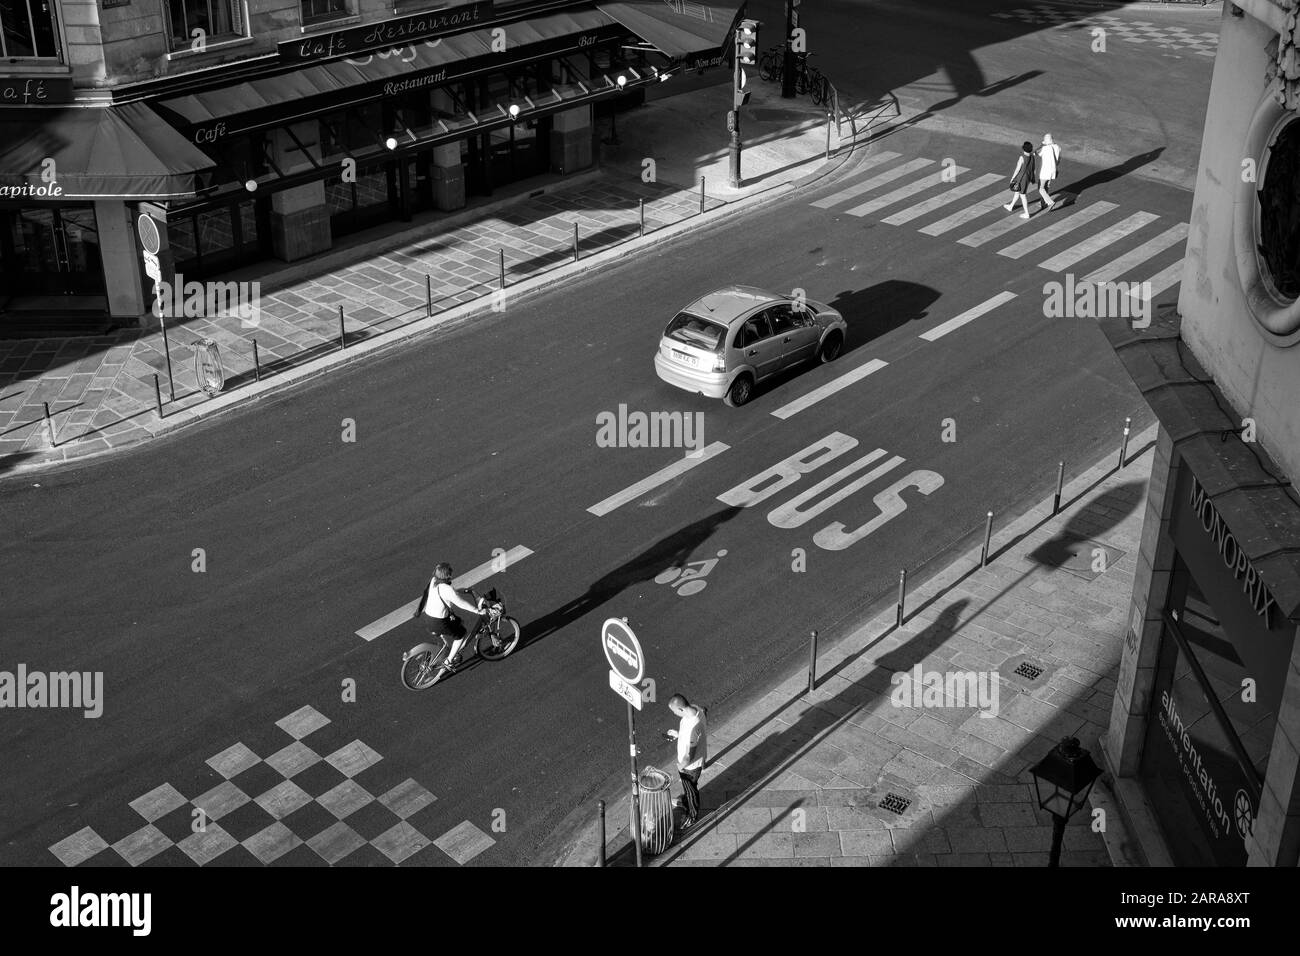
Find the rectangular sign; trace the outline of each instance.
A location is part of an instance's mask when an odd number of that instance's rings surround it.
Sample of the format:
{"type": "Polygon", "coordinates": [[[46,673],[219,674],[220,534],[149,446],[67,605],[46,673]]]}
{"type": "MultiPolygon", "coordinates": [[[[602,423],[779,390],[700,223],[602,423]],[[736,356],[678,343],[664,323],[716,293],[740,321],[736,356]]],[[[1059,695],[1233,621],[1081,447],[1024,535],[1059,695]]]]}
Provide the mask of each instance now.
{"type": "Polygon", "coordinates": [[[639,688],[625,681],[612,669],[609,673],[609,683],[611,688],[638,710],[642,710],[643,702],[642,694],[639,688]]]}
{"type": "Polygon", "coordinates": [[[47,77],[8,78],[0,79],[0,106],[44,106],[71,103],[74,97],[72,77],[47,77]]]}
{"type": "Polygon", "coordinates": [[[483,25],[493,19],[494,12],[492,0],[475,0],[469,3],[432,11],[428,11],[329,33],[315,34],[280,42],[277,47],[280,60],[286,62],[305,62],[360,54],[367,51],[402,46],[483,25]]]}

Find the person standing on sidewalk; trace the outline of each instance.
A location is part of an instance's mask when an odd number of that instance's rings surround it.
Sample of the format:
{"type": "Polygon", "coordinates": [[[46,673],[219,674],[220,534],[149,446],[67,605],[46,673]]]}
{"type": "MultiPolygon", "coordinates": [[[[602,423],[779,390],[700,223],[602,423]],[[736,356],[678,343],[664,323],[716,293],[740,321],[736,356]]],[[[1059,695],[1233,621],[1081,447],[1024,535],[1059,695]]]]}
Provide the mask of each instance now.
{"type": "Polygon", "coordinates": [[[1002,206],[1008,212],[1013,211],[1017,200],[1020,201],[1023,211],[1021,218],[1026,220],[1030,218],[1027,202],[1027,194],[1032,185],[1036,182],[1036,159],[1032,145],[1028,140],[1022,143],[1022,151],[1010,181],[1009,187],[1013,194],[1011,202],[1002,206]]]}
{"type": "Polygon", "coordinates": [[[1052,134],[1044,134],[1041,147],[1038,152],[1039,161],[1039,197],[1044,211],[1056,208],[1059,202],[1051,196],[1049,190],[1050,185],[1058,177],[1060,154],[1060,146],[1054,143],[1052,134]]]}
{"type": "Polygon", "coordinates": [[[698,783],[707,758],[707,745],[706,708],[698,705],[691,705],[682,694],[674,694],[669,702],[669,710],[681,720],[677,731],[668,730],[668,735],[676,740],[678,770],[683,789],[684,810],[686,817],[682,825],[683,831],[693,825],[700,813],[700,803],[698,783]]]}

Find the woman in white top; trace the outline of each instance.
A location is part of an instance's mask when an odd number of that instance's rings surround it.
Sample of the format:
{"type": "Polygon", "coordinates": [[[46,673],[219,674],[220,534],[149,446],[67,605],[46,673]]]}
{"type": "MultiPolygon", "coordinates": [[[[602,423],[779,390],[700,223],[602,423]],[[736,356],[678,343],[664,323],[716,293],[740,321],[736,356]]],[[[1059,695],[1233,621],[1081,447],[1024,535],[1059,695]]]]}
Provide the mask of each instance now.
{"type": "Polygon", "coordinates": [[[1038,152],[1040,161],[1039,180],[1039,195],[1043,210],[1054,209],[1058,202],[1049,194],[1049,186],[1057,176],[1060,156],[1060,146],[1054,143],[1052,134],[1044,134],[1041,147],[1038,152]]]}
{"type": "Polygon", "coordinates": [[[453,671],[460,662],[460,652],[469,635],[477,629],[479,614],[485,602],[481,597],[477,606],[464,599],[452,585],[453,571],[448,563],[443,562],[436,565],[433,576],[426,590],[421,609],[430,619],[431,633],[440,636],[449,636],[453,639],[445,666],[453,671]],[[475,615],[474,626],[468,629],[453,611],[453,607],[458,607],[475,615]]]}

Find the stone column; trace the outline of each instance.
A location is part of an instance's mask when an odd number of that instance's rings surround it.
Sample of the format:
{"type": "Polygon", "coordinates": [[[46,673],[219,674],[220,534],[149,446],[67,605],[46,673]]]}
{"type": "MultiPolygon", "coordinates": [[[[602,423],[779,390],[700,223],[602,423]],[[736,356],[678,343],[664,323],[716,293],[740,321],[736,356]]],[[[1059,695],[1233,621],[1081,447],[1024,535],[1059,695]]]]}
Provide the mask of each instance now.
{"type": "MultiPolygon", "coordinates": [[[[126,317],[146,328],[153,317],[150,312],[150,302],[144,295],[141,275],[143,266],[135,226],[134,216],[124,200],[98,200],[93,203],[109,312],[112,317],[126,317]]],[[[166,225],[159,222],[159,232],[166,249],[166,225]]],[[[170,264],[164,261],[164,269],[170,264]]],[[[161,248],[159,258],[163,259],[161,248]]]]}
{"type": "Polygon", "coordinates": [[[1248,865],[1295,867],[1300,859],[1300,631],[1295,636],[1284,689],[1259,806],[1251,836],[1247,839],[1248,865]]]}
{"type": "Polygon", "coordinates": [[[551,171],[560,174],[567,174],[591,167],[593,159],[592,138],[592,109],[589,103],[575,108],[553,114],[550,141],[551,171]]]}
{"type": "MultiPolygon", "coordinates": [[[[272,244],[275,255],[288,263],[331,249],[332,245],[329,211],[326,203],[324,181],[318,181],[273,193],[271,218],[272,244]]],[[[284,129],[277,128],[268,134],[272,155],[277,166],[286,175],[312,168],[311,163],[284,129]]],[[[315,151],[319,149],[319,123],[311,121],[292,125],[293,133],[305,148],[315,151]]]]}

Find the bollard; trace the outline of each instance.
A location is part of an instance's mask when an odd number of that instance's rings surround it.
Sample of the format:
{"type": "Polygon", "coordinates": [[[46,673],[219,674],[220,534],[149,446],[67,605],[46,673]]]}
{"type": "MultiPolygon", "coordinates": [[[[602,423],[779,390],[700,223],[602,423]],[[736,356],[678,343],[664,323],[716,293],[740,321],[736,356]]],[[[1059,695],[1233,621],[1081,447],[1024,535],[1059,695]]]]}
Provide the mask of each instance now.
{"type": "Polygon", "coordinates": [[[643,198],[639,200],[639,236],[644,239],[645,231],[644,200],[643,198]]]}
{"type": "Polygon", "coordinates": [[[1059,513],[1061,500],[1063,491],[1064,471],[1064,461],[1058,462],[1058,477],[1054,499],[1053,515],[1059,513]]]}
{"type": "Polygon", "coordinates": [[[600,839],[598,855],[598,866],[602,868],[606,866],[606,843],[605,820],[605,801],[602,799],[598,801],[599,817],[599,831],[600,839]]]}
{"type": "Polygon", "coordinates": [[[829,160],[831,153],[831,135],[832,115],[831,111],[827,111],[826,146],[826,159],[829,160]]]}
{"type": "Polygon", "coordinates": [[[705,177],[702,176],[700,180],[700,207],[699,211],[702,215],[705,211],[705,177]]]}
{"type": "Polygon", "coordinates": [[[1130,432],[1131,418],[1126,417],[1124,426],[1122,442],[1119,455],[1118,468],[1121,469],[1126,465],[1125,461],[1130,432]]]}
{"type": "Polygon", "coordinates": [[[153,376],[154,380],[158,415],[159,419],[164,418],[159,379],[156,373],[153,376]]]}
{"type": "Polygon", "coordinates": [[[898,594],[896,620],[896,626],[901,628],[904,622],[905,614],[906,578],[906,569],[900,569],[899,591],[898,594]]]}
{"type": "Polygon", "coordinates": [[[176,401],[174,382],[174,377],[170,355],[169,337],[166,322],[160,317],[161,328],[164,341],[164,346],[169,382],[169,388],[170,398],[172,402],[176,401]]]}
{"type": "Polygon", "coordinates": [[[506,289],[506,275],[505,268],[504,249],[499,249],[500,277],[500,289],[506,289]]]}
{"type": "Polygon", "coordinates": [[[426,273],[426,315],[430,318],[433,314],[431,284],[431,276],[426,273]]]}
{"type": "Polygon", "coordinates": [[[255,338],[252,340],[253,348],[253,353],[255,368],[255,380],[260,382],[260,362],[258,344],[255,338]]]}
{"type": "Polygon", "coordinates": [[[44,402],[44,416],[50,444],[53,448],[57,445],[55,431],[50,412],[48,402],[44,402]]]}
{"type": "Polygon", "coordinates": [[[816,682],[817,635],[817,631],[813,629],[810,633],[809,664],[808,689],[810,694],[814,691],[816,682]]]}
{"type": "Polygon", "coordinates": [[[345,337],[344,314],[343,306],[340,304],[338,307],[340,333],[339,346],[340,350],[343,350],[346,346],[345,337]]]}
{"type": "Polygon", "coordinates": [[[573,224],[573,258],[576,263],[579,259],[579,228],[576,220],[573,224]]]}
{"type": "Polygon", "coordinates": [[[993,511],[987,513],[985,538],[982,550],[980,565],[982,568],[986,566],[989,555],[993,517],[993,511]]]}

